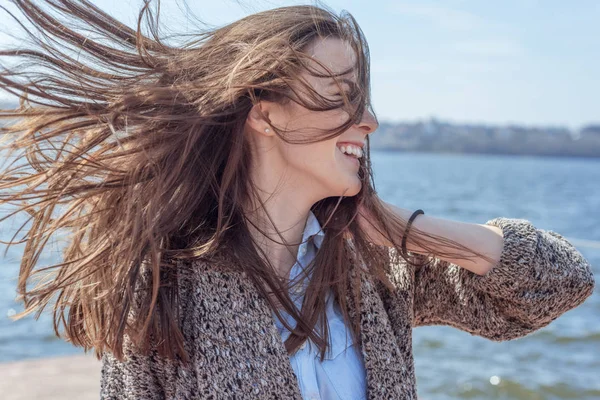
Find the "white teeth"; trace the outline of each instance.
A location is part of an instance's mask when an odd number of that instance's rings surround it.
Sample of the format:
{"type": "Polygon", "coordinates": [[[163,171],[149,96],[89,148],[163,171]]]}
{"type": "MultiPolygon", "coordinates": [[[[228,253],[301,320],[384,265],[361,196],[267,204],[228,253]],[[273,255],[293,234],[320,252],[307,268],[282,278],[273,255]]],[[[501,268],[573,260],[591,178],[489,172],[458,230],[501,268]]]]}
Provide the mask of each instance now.
{"type": "Polygon", "coordinates": [[[341,152],[350,155],[354,156],[357,158],[361,158],[363,154],[361,149],[357,146],[349,145],[343,145],[339,147],[339,148],[341,152]]]}

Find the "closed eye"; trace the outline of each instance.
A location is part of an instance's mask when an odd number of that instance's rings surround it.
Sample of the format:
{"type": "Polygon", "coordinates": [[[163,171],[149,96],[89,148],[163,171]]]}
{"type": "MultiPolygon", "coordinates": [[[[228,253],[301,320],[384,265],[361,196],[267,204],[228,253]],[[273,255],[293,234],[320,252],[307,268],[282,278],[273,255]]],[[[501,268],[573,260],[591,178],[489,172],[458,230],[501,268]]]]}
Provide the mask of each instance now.
{"type": "MultiPolygon", "coordinates": [[[[349,98],[350,102],[356,101],[357,97],[358,99],[358,94],[357,92],[353,92],[347,93],[346,91],[345,95],[349,98]]],[[[342,94],[338,92],[334,96],[338,97],[343,98],[342,94]]]]}

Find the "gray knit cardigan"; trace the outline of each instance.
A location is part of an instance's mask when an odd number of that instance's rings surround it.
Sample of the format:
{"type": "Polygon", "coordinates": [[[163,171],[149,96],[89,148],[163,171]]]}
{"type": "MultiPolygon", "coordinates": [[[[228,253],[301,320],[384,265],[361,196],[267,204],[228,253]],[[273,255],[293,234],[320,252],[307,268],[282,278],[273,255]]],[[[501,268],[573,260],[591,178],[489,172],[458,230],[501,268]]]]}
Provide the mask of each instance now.
{"type": "MultiPolygon", "coordinates": [[[[591,265],[571,244],[558,233],[535,228],[528,220],[499,217],[485,223],[503,229],[504,245],[499,263],[484,276],[436,258],[431,266],[414,271],[394,249],[390,249],[389,276],[395,288],[390,291],[359,268],[351,267],[351,274],[361,273],[361,333],[359,341],[366,368],[367,399],[417,399],[412,347],[412,328],[426,325],[447,325],[495,341],[504,341],[519,338],[546,326],[565,312],[576,307],[592,294],[595,286],[591,265]]],[[[189,366],[158,357],[156,353],[146,356],[135,353],[125,335],[125,362],[118,362],[109,352],[103,353],[101,375],[101,399],[302,399],[298,383],[280,335],[277,330],[267,301],[243,271],[223,272],[195,260],[179,271],[181,326],[187,350],[193,361],[189,366]]],[[[350,316],[354,315],[353,296],[347,292],[350,316]]]]}

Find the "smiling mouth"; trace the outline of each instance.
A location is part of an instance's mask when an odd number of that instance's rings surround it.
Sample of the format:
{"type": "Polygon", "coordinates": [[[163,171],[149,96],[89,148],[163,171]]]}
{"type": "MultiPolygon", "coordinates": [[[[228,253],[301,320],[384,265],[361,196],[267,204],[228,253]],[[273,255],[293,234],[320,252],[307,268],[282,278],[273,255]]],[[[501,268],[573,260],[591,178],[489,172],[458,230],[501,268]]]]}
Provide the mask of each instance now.
{"type": "Polygon", "coordinates": [[[360,165],[360,163],[359,158],[353,155],[349,155],[345,153],[342,152],[338,146],[337,150],[343,155],[345,159],[347,159],[351,162],[356,165],[360,165]]]}

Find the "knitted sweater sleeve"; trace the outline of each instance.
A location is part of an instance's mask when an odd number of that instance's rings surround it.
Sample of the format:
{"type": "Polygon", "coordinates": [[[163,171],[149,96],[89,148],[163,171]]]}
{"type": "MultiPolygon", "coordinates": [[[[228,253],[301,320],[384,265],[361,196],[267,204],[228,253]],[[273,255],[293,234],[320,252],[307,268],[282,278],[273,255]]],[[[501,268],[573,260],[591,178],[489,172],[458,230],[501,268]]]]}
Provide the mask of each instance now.
{"type": "Polygon", "coordinates": [[[122,361],[117,360],[112,354],[107,352],[103,353],[101,362],[100,399],[105,400],[131,400],[138,399],[161,400],[166,399],[163,379],[164,375],[163,366],[153,354],[147,355],[143,355],[135,352],[127,339],[124,345],[124,351],[126,358],[122,361]]]}
{"type": "MultiPolygon", "coordinates": [[[[100,400],[131,400],[136,399],[165,400],[171,388],[171,378],[174,373],[171,362],[159,356],[155,346],[150,346],[149,354],[141,354],[126,333],[123,337],[123,346],[124,360],[120,361],[110,352],[104,352],[101,361],[100,400]]],[[[134,304],[140,306],[143,296],[147,296],[147,291],[140,290],[145,287],[151,287],[151,271],[144,263],[137,284],[134,297],[134,304]]],[[[127,317],[131,319],[138,318],[135,306],[127,317]]]]}
{"type": "Polygon", "coordinates": [[[470,333],[496,341],[510,340],[524,336],[547,325],[567,311],[576,307],[592,294],[595,285],[591,265],[574,246],[558,233],[535,228],[528,220],[499,217],[485,223],[501,228],[504,236],[504,244],[499,262],[485,275],[479,275],[449,262],[434,258],[431,265],[421,268],[415,272],[413,306],[413,326],[434,325],[449,325],[470,333]]]}

